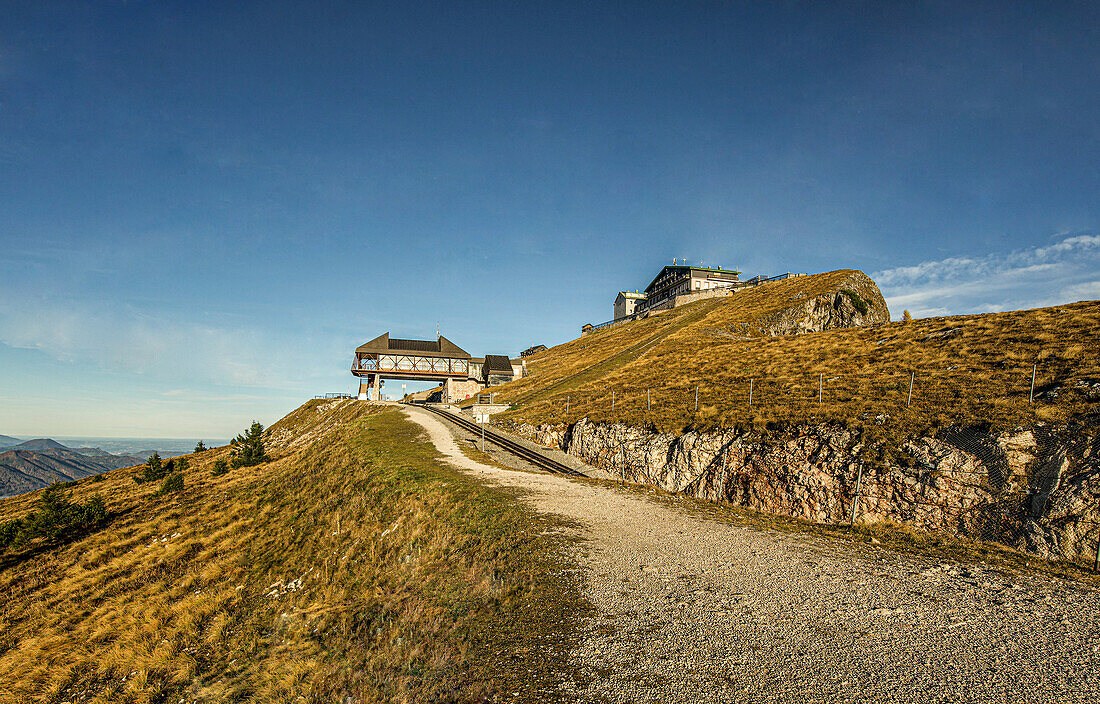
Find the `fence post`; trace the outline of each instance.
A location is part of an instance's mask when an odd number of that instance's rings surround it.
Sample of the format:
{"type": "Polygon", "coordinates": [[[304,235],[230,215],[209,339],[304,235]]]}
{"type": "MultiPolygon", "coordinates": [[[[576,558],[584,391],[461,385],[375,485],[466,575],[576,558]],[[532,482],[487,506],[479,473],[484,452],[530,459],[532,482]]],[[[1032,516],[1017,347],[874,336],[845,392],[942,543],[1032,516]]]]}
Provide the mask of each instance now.
{"type": "Polygon", "coordinates": [[[850,528],[854,527],[854,519],[855,519],[861,485],[862,469],[863,462],[862,459],[859,463],[858,468],[857,481],[853,501],[850,520],[850,528]]]}
{"type": "Polygon", "coordinates": [[[1033,372],[1031,378],[1031,383],[1029,397],[1029,405],[1033,404],[1034,393],[1035,383],[1036,376],[1037,364],[1033,364],[1033,372]]]}
{"type": "Polygon", "coordinates": [[[751,407],[753,399],[753,387],[754,379],[750,378],[749,402],[749,404],[750,408],[751,407]]]}
{"type": "Polygon", "coordinates": [[[570,396],[567,396],[566,411],[567,417],[569,413],[570,400],[570,396]]]}
{"type": "Polygon", "coordinates": [[[1100,533],[1098,533],[1096,551],[1096,555],[1094,559],[1094,573],[1100,570],[1100,533]]]}
{"type": "Polygon", "coordinates": [[[911,405],[911,401],[914,381],[915,377],[915,371],[911,373],[911,378],[906,406],[908,407],[911,405]]]}
{"type": "Polygon", "coordinates": [[[823,373],[819,373],[819,400],[818,398],[819,406],[822,402],[823,398],[823,373]]]}
{"type": "Polygon", "coordinates": [[[698,411],[699,397],[699,386],[697,385],[695,393],[695,403],[694,410],[697,414],[698,411]]]}
{"type": "Polygon", "coordinates": [[[615,408],[615,393],[613,390],[612,395],[612,411],[614,414],[615,408]]]}
{"type": "Polygon", "coordinates": [[[647,387],[647,411],[651,410],[651,400],[650,391],[647,387]]]}

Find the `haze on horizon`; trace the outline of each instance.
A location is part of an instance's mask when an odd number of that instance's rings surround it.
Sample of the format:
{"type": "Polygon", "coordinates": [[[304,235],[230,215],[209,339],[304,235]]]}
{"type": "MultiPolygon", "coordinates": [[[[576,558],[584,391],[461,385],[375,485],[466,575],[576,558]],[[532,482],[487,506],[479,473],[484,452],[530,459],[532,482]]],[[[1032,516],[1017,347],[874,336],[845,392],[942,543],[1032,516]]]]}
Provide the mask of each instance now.
{"type": "Polygon", "coordinates": [[[231,437],[254,418],[269,424],[313,394],[352,390],[351,349],[383,332],[408,338],[444,334],[477,356],[573,339],[582,323],[607,320],[616,290],[641,288],[672,256],[757,273],[862,268],[880,284],[895,317],[997,311],[1100,298],[1100,9],[1095,3],[791,3],[756,6],[641,3],[454,4],[11,2],[0,27],[0,416],[0,433],[16,436],[231,437]]]}

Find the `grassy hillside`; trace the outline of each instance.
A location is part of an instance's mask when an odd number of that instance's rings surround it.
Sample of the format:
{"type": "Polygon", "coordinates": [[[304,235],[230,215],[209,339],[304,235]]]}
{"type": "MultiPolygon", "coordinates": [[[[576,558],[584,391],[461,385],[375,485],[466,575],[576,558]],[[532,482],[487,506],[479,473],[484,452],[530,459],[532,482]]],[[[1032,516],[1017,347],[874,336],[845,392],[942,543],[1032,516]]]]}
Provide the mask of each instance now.
{"type": "MultiPolygon", "coordinates": [[[[83,502],[95,492],[105,497],[111,518],[106,526],[68,543],[32,545],[0,555],[0,702],[117,701],[121,702],[202,701],[482,701],[497,691],[520,692],[520,700],[547,699],[538,693],[562,667],[576,618],[584,611],[559,539],[547,537],[546,525],[509,494],[482,486],[443,464],[416,427],[396,412],[349,401],[311,401],[272,427],[268,433],[271,462],[211,476],[212,464],[228,454],[225,448],[192,455],[183,493],[156,497],[156,485],[134,483],[126,469],[76,483],[72,499],[83,502]]],[[[0,501],[0,521],[28,514],[41,492],[0,501]]]]}
{"type": "Polygon", "coordinates": [[[845,271],[780,282],[721,299],[699,302],[658,316],[586,335],[537,355],[528,362],[530,376],[497,389],[500,398],[517,403],[516,409],[499,417],[502,422],[564,423],[586,416],[599,422],[622,422],[671,432],[722,427],[766,429],[797,423],[824,421],[865,428],[872,436],[904,431],[909,434],[959,423],[986,423],[1007,429],[1040,421],[1093,420],[1100,400],[1100,301],[1009,313],[933,318],[795,335],[768,336],[768,323],[804,297],[837,286],[845,271]],[[1035,403],[1028,404],[1033,365],[1037,365],[1035,403]]]}

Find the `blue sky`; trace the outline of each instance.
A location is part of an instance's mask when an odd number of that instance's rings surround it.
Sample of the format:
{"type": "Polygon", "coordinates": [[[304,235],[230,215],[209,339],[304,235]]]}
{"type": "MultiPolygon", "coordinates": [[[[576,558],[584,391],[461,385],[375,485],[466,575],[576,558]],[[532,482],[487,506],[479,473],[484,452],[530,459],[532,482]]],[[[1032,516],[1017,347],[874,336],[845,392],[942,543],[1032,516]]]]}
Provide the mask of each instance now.
{"type": "Polygon", "coordinates": [[[606,320],[617,289],[643,287],[673,257],[760,273],[860,268],[878,279],[896,316],[977,312],[1100,298],[1100,17],[1095,3],[814,3],[334,3],[8,2],[0,32],[0,434],[227,437],[255,418],[269,424],[313,394],[351,390],[350,350],[382,332],[411,338],[443,333],[478,356],[571,340],[583,322],[606,320]]]}

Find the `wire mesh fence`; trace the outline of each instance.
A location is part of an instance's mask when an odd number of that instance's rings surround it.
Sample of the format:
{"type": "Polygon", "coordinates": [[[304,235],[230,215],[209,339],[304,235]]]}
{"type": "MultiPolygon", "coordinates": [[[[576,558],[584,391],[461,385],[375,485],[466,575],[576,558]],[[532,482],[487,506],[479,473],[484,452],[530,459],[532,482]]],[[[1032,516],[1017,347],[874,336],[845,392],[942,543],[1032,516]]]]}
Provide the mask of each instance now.
{"type": "Polygon", "coordinates": [[[732,421],[754,415],[774,414],[778,418],[798,416],[832,415],[853,418],[869,412],[956,415],[961,420],[983,413],[980,420],[991,423],[1010,415],[1022,421],[1056,419],[1060,410],[1088,410],[1100,400],[1100,379],[1069,378],[1060,370],[1048,370],[1036,365],[1020,370],[1001,371],[956,369],[932,370],[901,369],[872,375],[812,373],[802,375],[722,374],[721,378],[693,383],[665,383],[609,386],[595,390],[581,389],[558,393],[550,402],[564,412],[551,420],[569,422],[583,416],[610,416],[634,422],[660,420],[667,424],[689,426],[705,418],[732,421]],[[652,414],[651,418],[639,417],[639,411],[652,414]]]}

